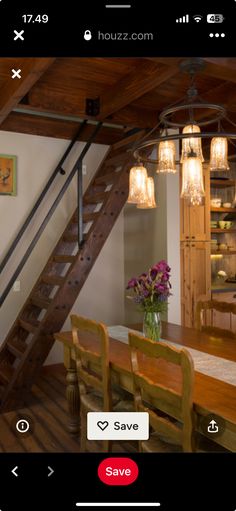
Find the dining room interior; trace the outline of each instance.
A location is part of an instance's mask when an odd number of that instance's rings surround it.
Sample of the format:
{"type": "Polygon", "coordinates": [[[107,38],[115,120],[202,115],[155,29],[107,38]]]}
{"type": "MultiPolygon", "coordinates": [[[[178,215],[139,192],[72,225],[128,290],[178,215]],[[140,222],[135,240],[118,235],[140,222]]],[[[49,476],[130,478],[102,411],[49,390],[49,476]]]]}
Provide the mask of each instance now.
{"type": "Polygon", "coordinates": [[[236,62],[236,58],[116,58],[0,58],[0,223],[1,243],[0,268],[0,452],[197,452],[236,452],[236,62]],[[111,439],[102,426],[96,439],[87,438],[87,417],[90,412],[115,412],[122,430],[122,413],[147,413],[149,422],[149,438],[111,439]],[[25,420],[29,424],[26,432],[18,430],[25,420]],[[20,70],[20,76],[13,76],[12,70],[20,70]]]}

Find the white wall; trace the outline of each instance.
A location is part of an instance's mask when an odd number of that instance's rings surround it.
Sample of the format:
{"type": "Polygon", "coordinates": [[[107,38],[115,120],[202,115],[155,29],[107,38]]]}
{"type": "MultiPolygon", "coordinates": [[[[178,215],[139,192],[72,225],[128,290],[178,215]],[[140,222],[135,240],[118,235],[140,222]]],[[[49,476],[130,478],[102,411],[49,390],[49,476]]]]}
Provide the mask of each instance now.
{"type": "MultiPolygon", "coordinates": [[[[154,177],[155,185],[157,208],[149,210],[137,209],[135,205],[127,205],[124,210],[125,268],[125,285],[132,276],[137,276],[162,259],[166,259],[171,269],[171,280],[173,296],[169,297],[168,316],[168,321],[179,324],[181,323],[180,304],[180,227],[179,210],[180,206],[179,189],[179,171],[175,174],[157,174],[155,166],[151,165],[148,169],[148,173],[154,177]]],[[[125,318],[126,324],[142,321],[143,313],[137,312],[137,308],[133,302],[125,298],[125,318]]],[[[154,149],[152,156],[156,159],[156,152],[154,149]]]]}
{"type": "MultiPolygon", "coordinates": [[[[23,222],[70,141],[46,137],[27,135],[0,131],[0,153],[17,155],[17,196],[0,196],[0,259],[2,259],[23,222]]],[[[123,321],[123,215],[117,221],[115,227],[92,270],[90,275],[73,310],[79,310],[84,314],[96,316],[96,307],[99,302],[98,319],[108,322],[123,321]]],[[[0,310],[0,343],[2,342],[30,292],[69,219],[76,207],[76,181],[74,180],[54,214],[23,270],[18,278],[21,283],[21,291],[17,293],[12,290],[0,310]]],[[[0,293],[2,292],[34,234],[42,219],[42,213],[45,215],[67,177],[59,174],[31,225],[0,279],[0,293]]],[[[84,161],[87,166],[87,174],[84,178],[84,189],[96,170],[107,149],[105,145],[93,144],[84,161]]],[[[78,143],[63,168],[70,169],[84,146],[84,143],[78,143]]],[[[61,360],[61,350],[57,347],[51,351],[49,359],[51,363],[61,360]]]]}
{"type": "MultiPolygon", "coordinates": [[[[157,175],[153,166],[149,170],[149,175],[154,176],[156,195],[157,209],[138,209],[135,205],[127,204],[124,211],[125,222],[124,233],[125,265],[125,284],[127,285],[128,280],[133,277],[137,276],[146,271],[159,260],[167,258],[167,228],[166,205],[166,183],[165,176],[157,175]]],[[[125,316],[126,324],[138,322],[142,321],[142,313],[138,312],[136,306],[132,301],[125,298],[125,316]]]]}

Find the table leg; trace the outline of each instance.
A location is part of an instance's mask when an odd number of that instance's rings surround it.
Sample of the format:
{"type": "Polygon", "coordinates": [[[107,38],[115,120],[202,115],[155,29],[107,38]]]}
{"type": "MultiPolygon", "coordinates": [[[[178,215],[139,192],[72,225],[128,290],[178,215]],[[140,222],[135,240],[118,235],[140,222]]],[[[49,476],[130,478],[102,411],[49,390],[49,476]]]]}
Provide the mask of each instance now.
{"type": "Polygon", "coordinates": [[[78,383],[77,373],[75,361],[70,358],[69,353],[65,353],[65,365],[67,370],[67,374],[66,381],[67,381],[66,396],[68,405],[69,415],[69,419],[67,427],[68,431],[72,434],[79,434],[80,418],[80,403],[78,383]]]}

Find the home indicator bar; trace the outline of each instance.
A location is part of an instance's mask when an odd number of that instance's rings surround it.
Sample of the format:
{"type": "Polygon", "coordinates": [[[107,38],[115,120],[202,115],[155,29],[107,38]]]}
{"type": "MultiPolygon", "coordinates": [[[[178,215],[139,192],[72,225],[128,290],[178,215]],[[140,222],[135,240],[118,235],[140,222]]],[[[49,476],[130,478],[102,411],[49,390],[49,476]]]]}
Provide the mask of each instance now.
{"type": "Polygon", "coordinates": [[[110,502],[102,503],[83,503],[77,502],[76,505],[78,507],[159,507],[162,505],[158,502],[152,503],[139,502],[141,503],[133,502],[110,502]]]}

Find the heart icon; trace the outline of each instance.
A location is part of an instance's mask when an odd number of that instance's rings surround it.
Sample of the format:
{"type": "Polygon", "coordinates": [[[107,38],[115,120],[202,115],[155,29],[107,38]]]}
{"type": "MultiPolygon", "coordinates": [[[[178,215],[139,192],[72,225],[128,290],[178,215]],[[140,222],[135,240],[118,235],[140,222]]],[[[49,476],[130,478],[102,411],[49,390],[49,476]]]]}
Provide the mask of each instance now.
{"type": "Polygon", "coordinates": [[[103,432],[108,426],[110,424],[106,421],[99,421],[98,420],[97,425],[103,432]]]}

